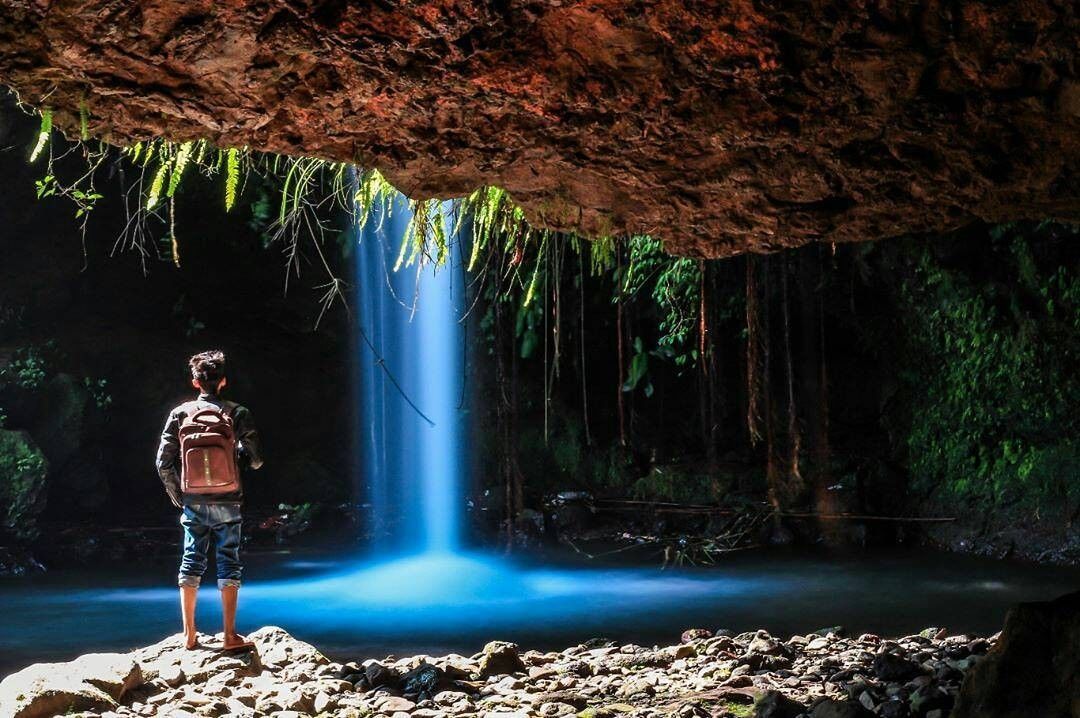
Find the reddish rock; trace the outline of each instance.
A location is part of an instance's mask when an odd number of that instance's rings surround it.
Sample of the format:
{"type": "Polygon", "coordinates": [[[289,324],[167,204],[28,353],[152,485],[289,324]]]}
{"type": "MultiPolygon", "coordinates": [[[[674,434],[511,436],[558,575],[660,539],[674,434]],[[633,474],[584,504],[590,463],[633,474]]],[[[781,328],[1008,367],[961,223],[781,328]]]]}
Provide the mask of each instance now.
{"type": "Polygon", "coordinates": [[[535,223],[592,234],[643,232],[662,237],[677,253],[717,256],[823,241],[861,240],[955,227],[973,221],[1047,216],[1080,222],[1080,16],[1074,3],[1057,0],[865,0],[849,3],[730,0],[511,0],[419,0],[411,2],[149,0],[133,4],[101,0],[0,0],[0,81],[15,88],[24,102],[55,108],[57,127],[77,132],[80,104],[88,107],[90,132],[119,144],[156,135],[348,161],[380,168],[400,189],[415,197],[455,196],[487,183],[506,187],[535,223]]]}

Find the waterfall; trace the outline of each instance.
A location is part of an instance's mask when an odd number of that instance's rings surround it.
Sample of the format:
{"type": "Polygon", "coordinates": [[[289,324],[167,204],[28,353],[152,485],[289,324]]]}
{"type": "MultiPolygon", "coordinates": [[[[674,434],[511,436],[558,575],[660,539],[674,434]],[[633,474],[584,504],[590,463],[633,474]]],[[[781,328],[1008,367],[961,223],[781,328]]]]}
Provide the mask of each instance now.
{"type": "MultiPolygon", "coordinates": [[[[356,267],[356,307],[358,367],[358,434],[362,477],[377,534],[376,547],[402,553],[455,553],[461,548],[464,467],[468,454],[463,427],[463,328],[464,298],[459,241],[451,236],[451,253],[445,265],[404,266],[394,272],[401,243],[413,214],[406,199],[397,196],[384,207],[374,207],[361,228],[357,218],[356,267]]],[[[448,237],[451,232],[449,206],[443,211],[448,237]]]]}

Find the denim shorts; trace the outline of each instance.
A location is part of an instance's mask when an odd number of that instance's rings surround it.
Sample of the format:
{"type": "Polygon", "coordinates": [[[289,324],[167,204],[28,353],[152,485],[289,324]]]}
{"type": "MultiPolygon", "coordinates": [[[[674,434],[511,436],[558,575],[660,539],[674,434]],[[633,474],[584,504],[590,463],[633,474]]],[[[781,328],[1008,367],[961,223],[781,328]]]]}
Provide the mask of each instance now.
{"type": "Polygon", "coordinates": [[[198,587],[207,566],[211,540],[215,547],[218,588],[230,586],[239,587],[242,569],[239,558],[241,538],[241,512],[239,503],[222,504],[185,504],[180,520],[184,533],[184,545],[178,580],[179,586],[198,587]]]}

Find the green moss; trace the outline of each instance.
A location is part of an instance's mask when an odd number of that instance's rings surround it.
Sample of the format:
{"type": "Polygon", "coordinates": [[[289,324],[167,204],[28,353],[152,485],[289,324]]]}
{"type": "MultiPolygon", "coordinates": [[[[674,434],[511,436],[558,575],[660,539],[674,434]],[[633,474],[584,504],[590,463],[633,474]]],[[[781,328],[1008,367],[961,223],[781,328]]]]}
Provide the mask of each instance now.
{"type": "Polygon", "coordinates": [[[749,718],[753,716],[755,709],[753,705],[741,704],[728,701],[725,701],[718,705],[714,715],[717,714],[731,716],[735,718],[749,718]]]}
{"type": "Polygon", "coordinates": [[[0,530],[20,540],[30,540],[37,536],[36,519],[43,507],[47,463],[41,451],[26,432],[0,430],[0,530]]]}

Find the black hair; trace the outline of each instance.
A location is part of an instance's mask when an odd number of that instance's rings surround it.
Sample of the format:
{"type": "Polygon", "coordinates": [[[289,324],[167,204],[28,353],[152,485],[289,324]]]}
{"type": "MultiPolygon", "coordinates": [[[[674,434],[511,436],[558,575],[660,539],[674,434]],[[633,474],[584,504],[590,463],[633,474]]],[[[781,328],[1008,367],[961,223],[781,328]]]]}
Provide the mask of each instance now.
{"type": "Polygon", "coordinates": [[[208,350],[192,356],[189,361],[192,378],[196,381],[204,392],[212,394],[216,392],[219,384],[226,375],[226,359],[224,353],[219,350],[208,350]]]}

